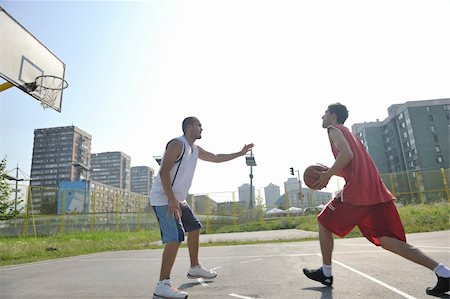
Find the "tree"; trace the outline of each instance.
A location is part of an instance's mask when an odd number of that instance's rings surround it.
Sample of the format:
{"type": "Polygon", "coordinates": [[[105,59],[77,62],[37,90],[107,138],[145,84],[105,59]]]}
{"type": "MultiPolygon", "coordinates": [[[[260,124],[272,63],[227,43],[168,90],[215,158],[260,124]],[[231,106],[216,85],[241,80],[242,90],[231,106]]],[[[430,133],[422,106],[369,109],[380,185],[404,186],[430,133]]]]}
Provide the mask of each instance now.
{"type": "Polygon", "coordinates": [[[0,162],[0,221],[15,218],[19,213],[19,211],[15,210],[14,206],[14,202],[10,202],[11,187],[7,180],[6,165],[7,160],[4,157],[0,162]]]}

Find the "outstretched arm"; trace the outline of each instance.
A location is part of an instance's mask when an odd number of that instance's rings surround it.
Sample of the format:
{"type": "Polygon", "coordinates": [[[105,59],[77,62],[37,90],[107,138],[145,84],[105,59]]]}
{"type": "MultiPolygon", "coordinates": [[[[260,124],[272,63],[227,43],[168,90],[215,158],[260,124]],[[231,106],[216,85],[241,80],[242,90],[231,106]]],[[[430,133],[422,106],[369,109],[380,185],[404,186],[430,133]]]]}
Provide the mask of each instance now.
{"type": "Polygon", "coordinates": [[[214,154],[203,149],[199,146],[198,145],[199,153],[199,157],[201,160],[218,163],[228,161],[244,155],[253,148],[254,144],[252,143],[250,144],[246,144],[239,152],[227,154],[214,154]]]}

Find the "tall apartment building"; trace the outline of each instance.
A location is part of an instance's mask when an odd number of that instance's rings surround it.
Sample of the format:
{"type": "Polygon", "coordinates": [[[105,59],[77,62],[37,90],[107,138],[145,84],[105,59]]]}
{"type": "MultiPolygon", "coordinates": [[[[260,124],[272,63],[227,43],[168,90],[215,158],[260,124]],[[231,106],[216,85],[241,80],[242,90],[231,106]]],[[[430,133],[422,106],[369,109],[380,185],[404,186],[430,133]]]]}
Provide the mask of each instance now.
{"type": "Polygon", "coordinates": [[[130,181],[131,191],[133,192],[147,196],[149,196],[153,180],[154,175],[154,171],[151,167],[145,166],[135,166],[131,168],[131,183],[130,181]]]}
{"type": "Polygon", "coordinates": [[[91,173],[90,179],[97,181],[103,184],[130,191],[130,171],[131,157],[121,152],[115,151],[117,152],[107,152],[91,154],[91,173]]]}
{"type": "Polygon", "coordinates": [[[266,210],[269,210],[275,207],[277,207],[276,204],[276,202],[280,196],[280,187],[272,183],[271,183],[266,187],[264,189],[266,210]]]}
{"type": "MultiPolygon", "coordinates": [[[[250,184],[246,183],[245,183],[239,187],[238,188],[238,192],[239,202],[242,208],[248,208],[250,203],[250,184]]],[[[254,208],[256,206],[255,199],[255,188],[256,187],[252,186],[252,203],[254,208]]]]}
{"type": "Polygon", "coordinates": [[[59,127],[38,129],[34,130],[34,139],[31,170],[32,201],[34,213],[38,213],[52,214],[56,213],[57,203],[57,188],[60,181],[69,181],[86,179],[87,173],[90,163],[90,156],[92,136],[84,131],[74,126],[68,126],[64,127],[59,127]]]}
{"type": "Polygon", "coordinates": [[[442,195],[436,194],[424,195],[419,192],[444,189],[443,180],[444,182],[443,170],[450,168],[450,99],[440,99],[434,100],[409,102],[393,105],[388,108],[388,118],[381,122],[379,121],[370,123],[354,124],[352,129],[360,138],[373,159],[385,182],[392,191],[405,200],[441,200],[442,195]]]}
{"type": "Polygon", "coordinates": [[[439,100],[416,101],[393,105],[388,108],[388,118],[380,122],[360,123],[352,125],[352,131],[358,135],[373,159],[380,173],[391,173],[405,171],[450,168],[450,138],[449,126],[450,122],[450,99],[437,99],[439,100]]]}

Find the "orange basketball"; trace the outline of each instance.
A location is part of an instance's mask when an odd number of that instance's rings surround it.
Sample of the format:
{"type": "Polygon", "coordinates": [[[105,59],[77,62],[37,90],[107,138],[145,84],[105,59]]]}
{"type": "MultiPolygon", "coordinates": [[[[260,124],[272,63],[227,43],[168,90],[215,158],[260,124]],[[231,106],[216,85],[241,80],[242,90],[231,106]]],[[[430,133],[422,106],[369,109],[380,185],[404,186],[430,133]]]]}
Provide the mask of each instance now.
{"type": "Polygon", "coordinates": [[[315,164],[307,167],[305,171],[304,170],[303,179],[304,183],[311,189],[315,189],[312,186],[316,183],[319,178],[319,174],[316,172],[323,172],[328,170],[329,169],[327,166],[320,164],[315,164]]]}

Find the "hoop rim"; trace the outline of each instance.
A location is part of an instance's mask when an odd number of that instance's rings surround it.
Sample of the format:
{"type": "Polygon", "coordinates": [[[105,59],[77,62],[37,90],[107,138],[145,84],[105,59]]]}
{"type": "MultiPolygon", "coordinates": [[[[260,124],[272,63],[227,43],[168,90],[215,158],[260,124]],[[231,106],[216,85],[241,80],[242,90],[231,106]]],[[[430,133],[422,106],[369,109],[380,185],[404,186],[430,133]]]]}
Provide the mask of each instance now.
{"type": "Polygon", "coordinates": [[[35,78],[34,84],[38,87],[45,89],[52,90],[62,90],[67,88],[68,87],[68,83],[65,79],[58,76],[50,75],[40,75],[35,78]],[[41,79],[45,79],[43,78],[51,78],[56,79],[61,81],[60,87],[49,87],[42,85],[38,82],[40,78],[41,79]]]}

